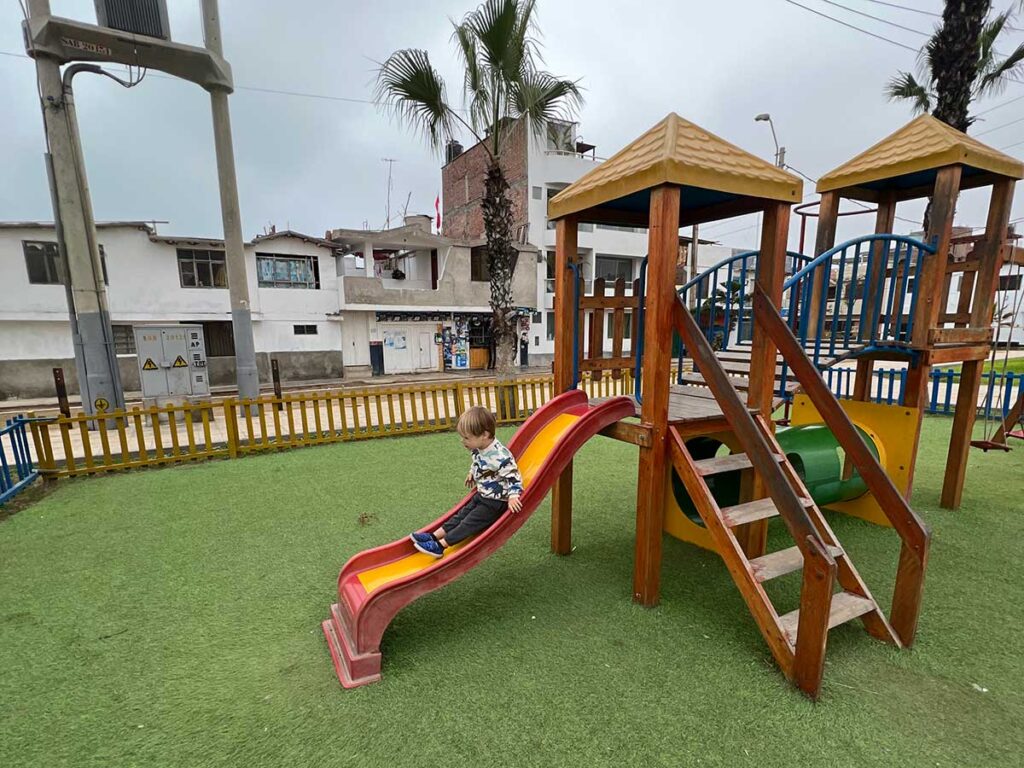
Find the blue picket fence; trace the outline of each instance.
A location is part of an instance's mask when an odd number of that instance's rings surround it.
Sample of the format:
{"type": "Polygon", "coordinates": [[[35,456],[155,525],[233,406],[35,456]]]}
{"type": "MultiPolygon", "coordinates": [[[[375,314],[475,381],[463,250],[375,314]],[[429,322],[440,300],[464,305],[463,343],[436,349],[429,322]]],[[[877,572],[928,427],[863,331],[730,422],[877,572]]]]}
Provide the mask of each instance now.
{"type": "Polygon", "coordinates": [[[0,504],[4,503],[32,483],[38,476],[38,471],[34,465],[29,447],[27,429],[28,419],[18,416],[12,419],[7,420],[6,425],[0,428],[0,504]],[[13,458],[10,462],[7,457],[8,453],[13,458]]]}
{"type": "MultiPolygon", "coordinates": [[[[988,418],[1004,418],[1013,404],[1024,392],[1024,373],[989,371],[982,379],[983,404],[979,405],[979,415],[988,418]]],[[[933,414],[953,415],[955,409],[956,399],[955,394],[960,375],[959,368],[932,369],[930,376],[928,405],[926,411],[933,414]]],[[[875,370],[870,391],[870,400],[877,403],[902,404],[907,370],[891,368],[875,370]]],[[[852,398],[856,370],[849,368],[827,368],[822,371],[822,377],[836,396],[842,398],[852,398]]]]}

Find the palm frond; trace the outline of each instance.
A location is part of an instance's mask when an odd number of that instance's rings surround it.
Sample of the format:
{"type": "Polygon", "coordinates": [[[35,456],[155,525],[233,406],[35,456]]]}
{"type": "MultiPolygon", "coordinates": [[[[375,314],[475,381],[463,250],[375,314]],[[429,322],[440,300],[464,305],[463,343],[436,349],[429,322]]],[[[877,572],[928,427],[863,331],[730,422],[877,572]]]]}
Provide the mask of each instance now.
{"type": "Polygon", "coordinates": [[[477,9],[467,14],[462,23],[471,33],[476,40],[479,54],[492,74],[492,97],[499,97],[502,84],[507,84],[518,76],[526,60],[532,56],[532,44],[529,40],[530,19],[521,17],[526,12],[532,13],[535,4],[530,0],[487,0],[477,9]]]}
{"type": "Polygon", "coordinates": [[[490,108],[492,97],[489,86],[490,78],[480,60],[476,41],[472,29],[466,25],[453,22],[454,29],[452,37],[456,42],[458,51],[464,66],[464,95],[474,129],[482,134],[493,119],[490,108]]]}
{"type": "Polygon", "coordinates": [[[426,51],[415,49],[403,49],[392,54],[379,68],[375,96],[376,100],[390,109],[398,120],[411,126],[422,133],[432,148],[438,152],[453,134],[454,110],[448,105],[445,85],[439,74],[432,66],[426,51]]]}
{"type": "Polygon", "coordinates": [[[513,84],[511,92],[512,104],[517,114],[529,118],[532,132],[536,135],[543,131],[550,121],[570,121],[577,113],[583,102],[582,94],[578,81],[560,79],[549,73],[541,71],[526,72],[513,84]]]}
{"type": "Polygon", "coordinates": [[[983,73],[979,72],[980,77],[977,81],[976,86],[977,95],[981,96],[997,94],[1003,90],[1008,80],[1015,79],[1014,75],[1018,75],[1024,63],[1024,43],[1022,43],[1008,56],[1001,61],[993,61],[989,70],[983,73]]]}
{"type": "Polygon", "coordinates": [[[885,89],[886,94],[890,101],[910,101],[915,114],[929,112],[934,99],[928,88],[917,80],[912,73],[901,71],[889,81],[885,89]]]}

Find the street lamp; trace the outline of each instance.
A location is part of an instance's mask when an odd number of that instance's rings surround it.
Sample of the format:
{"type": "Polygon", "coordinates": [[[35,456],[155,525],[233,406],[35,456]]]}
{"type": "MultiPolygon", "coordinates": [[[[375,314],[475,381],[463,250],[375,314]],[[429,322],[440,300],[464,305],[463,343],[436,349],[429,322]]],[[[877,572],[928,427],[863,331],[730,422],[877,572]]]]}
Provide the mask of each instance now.
{"type": "Polygon", "coordinates": [[[755,121],[766,121],[770,126],[776,151],[775,160],[776,167],[785,168],[785,147],[780,147],[778,143],[777,138],[772,119],[769,113],[762,113],[755,116],[755,121]]]}

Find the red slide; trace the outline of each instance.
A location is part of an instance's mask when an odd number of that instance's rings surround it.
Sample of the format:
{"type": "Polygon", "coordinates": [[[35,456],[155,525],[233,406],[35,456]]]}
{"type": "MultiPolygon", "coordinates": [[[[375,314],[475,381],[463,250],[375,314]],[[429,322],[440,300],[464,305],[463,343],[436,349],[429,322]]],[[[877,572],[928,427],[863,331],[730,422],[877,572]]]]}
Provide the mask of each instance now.
{"type": "MultiPolygon", "coordinates": [[[[518,515],[507,512],[483,533],[448,549],[441,560],[416,551],[408,537],[355,555],[343,566],[338,579],[338,602],[331,607],[331,617],[322,624],[338,678],[346,689],[378,681],[381,676],[380,638],[396,614],[414,600],[455,580],[494,553],[512,536],[540,504],[550,488],[577,451],[592,436],[617,421],[635,414],[633,400],[620,396],[591,407],[584,391],[572,390],[558,396],[534,413],[517,431],[508,445],[519,465],[524,480],[523,509],[518,515]]],[[[470,500],[471,493],[443,516],[421,530],[433,532],[470,500]]]]}

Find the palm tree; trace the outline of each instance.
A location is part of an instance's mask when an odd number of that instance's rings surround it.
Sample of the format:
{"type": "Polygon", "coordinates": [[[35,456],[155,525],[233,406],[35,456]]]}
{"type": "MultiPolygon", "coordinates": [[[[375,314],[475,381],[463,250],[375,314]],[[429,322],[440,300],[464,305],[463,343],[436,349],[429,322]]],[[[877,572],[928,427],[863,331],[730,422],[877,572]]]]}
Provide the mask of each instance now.
{"type": "Polygon", "coordinates": [[[921,51],[919,80],[912,73],[901,71],[887,84],[886,93],[890,100],[909,101],[915,113],[930,113],[938,119],[965,133],[975,120],[969,112],[972,101],[999,93],[1012,76],[1019,73],[1024,62],[1024,44],[1018,45],[1009,56],[1002,57],[996,51],[996,42],[1014,16],[1011,9],[986,19],[990,6],[989,0],[947,0],[940,25],[921,51]]]}
{"type": "MultiPolygon", "coordinates": [[[[915,113],[930,113],[936,118],[965,133],[977,118],[970,116],[970,104],[977,99],[1000,92],[1012,75],[1019,73],[1024,61],[1024,44],[1018,45],[1009,56],[1002,57],[995,50],[996,41],[1014,16],[1010,9],[988,19],[991,0],[946,0],[941,23],[920,52],[919,78],[908,72],[900,71],[888,84],[885,91],[890,100],[910,101],[915,113]]],[[[932,202],[930,197],[923,218],[924,231],[929,232],[932,202]]]]}
{"type": "Polygon", "coordinates": [[[452,38],[464,69],[463,85],[464,109],[451,105],[445,84],[424,50],[405,49],[394,52],[378,69],[376,98],[402,122],[420,131],[431,148],[439,152],[459,127],[471,134],[485,150],[488,158],[482,206],[490,282],[490,298],[496,342],[498,375],[507,377],[514,368],[518,340],[511,288],[517,253],[513,239],[513,213],[508,194],[509,185],[501,162],[503,149],[515,124],[523,119],[534,136],[544,133],[550,121],[569,119],[583,102],[577,81],[560,79],[538,67],[540,56],[535,15],[536,0],[488,0],[455,23],[452,38]]]}

